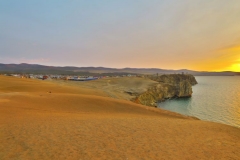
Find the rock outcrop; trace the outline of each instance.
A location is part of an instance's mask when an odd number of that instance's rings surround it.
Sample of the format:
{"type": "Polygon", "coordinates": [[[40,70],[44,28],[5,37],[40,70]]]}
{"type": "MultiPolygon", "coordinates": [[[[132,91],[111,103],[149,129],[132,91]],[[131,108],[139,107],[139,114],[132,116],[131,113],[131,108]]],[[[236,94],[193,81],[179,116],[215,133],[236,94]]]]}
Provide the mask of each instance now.
{"type": "Polygon", "coordinates": [[[157,102],[176,97],[191,97],[192,93],[192,85],[198,84],[194,76],[187,74],[169,74],[171,75],[151,76],[149,77],[150,79],[158,82],[158,83],[148,88],[149,89],[145,92],[136,97],[135,102],[145,105],[150,106],[156,106],[157,102]]]}

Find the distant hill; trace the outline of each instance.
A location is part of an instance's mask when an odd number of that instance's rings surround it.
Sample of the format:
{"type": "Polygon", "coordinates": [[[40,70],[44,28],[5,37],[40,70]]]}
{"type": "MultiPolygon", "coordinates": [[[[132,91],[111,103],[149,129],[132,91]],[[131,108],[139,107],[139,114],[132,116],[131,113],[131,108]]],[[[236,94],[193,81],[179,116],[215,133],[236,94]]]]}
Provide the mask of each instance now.
{"type": "Polygon", "coordinates": [[[24,63],[20,64],[1,64],[0,62],[0,73],[20,73],[31,74],[29,73],[36,74],[56,74],[77,75],[112,75],[133,74],[171,74],[176,73],[181,74],[182,72],[194,75],[195,76],[229,76],[240,75],[240,72],[233,72],[229,71],[219,72],[208,72],[204,71],[202,72],[184,69],[178,70],[170,70],[154,68],[126,68],[118,69],[114,68],[96,67],[81,67],[67,66],[63,67],[51,66],[47,66],[36,64],[28,64],[24,63]]]}

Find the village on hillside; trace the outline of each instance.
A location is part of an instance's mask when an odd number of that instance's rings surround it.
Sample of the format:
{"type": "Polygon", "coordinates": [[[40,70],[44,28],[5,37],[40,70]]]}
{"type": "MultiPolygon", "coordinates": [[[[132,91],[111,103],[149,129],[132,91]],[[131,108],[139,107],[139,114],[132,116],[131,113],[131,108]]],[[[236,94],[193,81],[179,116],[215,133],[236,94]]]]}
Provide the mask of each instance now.
{"type": "Polygon", "coordinates": [[[37,74],[3,74],[1,75],[7,76],[11,76],[19,78],[27,78],[32,79],[49,80],[53,79],[58,80],[63,80],[80,81],[84,81],[95,80],[104,78],[113,77],[117,78],[120,77],[143,77],[139,75],[130,74],[124,75],[119,75],[103,76],[87,76],[71,75],[55,75],[49,74],[51,75],[37,74]]]}

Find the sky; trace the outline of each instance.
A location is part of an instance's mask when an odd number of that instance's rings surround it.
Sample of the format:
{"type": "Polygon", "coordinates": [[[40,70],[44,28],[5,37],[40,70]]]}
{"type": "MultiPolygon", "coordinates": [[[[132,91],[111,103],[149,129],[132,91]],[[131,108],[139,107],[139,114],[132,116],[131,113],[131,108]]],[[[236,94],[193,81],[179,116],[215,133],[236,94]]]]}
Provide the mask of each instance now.
{"type": "Polygon", "coordinates": [[[129,67],[134,68],[188,69],[200,71],[240,71],[240,0],[143,0],[53,0],[0,0],[0,63],[22,63],[39,64],[55,66],[77,66],[81,67],[86,66],[121,68],[129,67]]]}

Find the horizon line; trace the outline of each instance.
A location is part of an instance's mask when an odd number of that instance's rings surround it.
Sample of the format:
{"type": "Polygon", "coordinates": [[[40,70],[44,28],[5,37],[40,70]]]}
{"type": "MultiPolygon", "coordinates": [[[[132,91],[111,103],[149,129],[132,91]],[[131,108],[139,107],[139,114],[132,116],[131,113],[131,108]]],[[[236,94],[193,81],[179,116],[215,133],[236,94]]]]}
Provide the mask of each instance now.
{"type": "Polygon", "coordinates": [[[201,71],[186,69],[171,69],[155,68],[138,68],[132,67],[116,68],[112,67],[112,68],[111,67],[95,66],[80,66],[82,67],[76,66],[61,66],[47,65],[39,64],[23,63],[7,63],[9,64],[4,63],[0,63],[0,64],[7,65],[22,65],[20,64],[35,65],[43,66],[52,67],[69,67],[84,68],[92,67],[93,68],[98,68],[114,69],[120,69],[118,70],[125,69],[152,69],[167,70],[179,71],[184,70],[196,72],[217,72],[215,73],[223,72],[227,72],[240,73],[240,72],[232,71],[201,71]]]}

